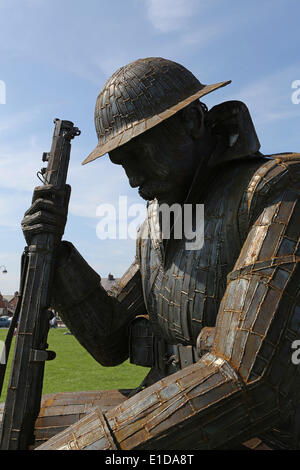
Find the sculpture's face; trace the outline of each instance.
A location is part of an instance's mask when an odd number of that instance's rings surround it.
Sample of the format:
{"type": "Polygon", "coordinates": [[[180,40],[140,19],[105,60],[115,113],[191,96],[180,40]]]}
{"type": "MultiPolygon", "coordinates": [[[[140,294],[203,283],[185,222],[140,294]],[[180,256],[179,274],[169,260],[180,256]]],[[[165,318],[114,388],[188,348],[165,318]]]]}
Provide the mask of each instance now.
{"type": "Polygon", "coordinates": [[[179,113],[109,153],[109,157],[113,163],[122,165],[127,175],[131,187],[138,187],[139,195],[146,200],[150,200],[157,198],[159,203],[166,203],[171,204],[175,202],[183,202],[187,194],[192,179],[199,163],[199,155],[196,149],[194,139],[187,133],[179,113]]]}

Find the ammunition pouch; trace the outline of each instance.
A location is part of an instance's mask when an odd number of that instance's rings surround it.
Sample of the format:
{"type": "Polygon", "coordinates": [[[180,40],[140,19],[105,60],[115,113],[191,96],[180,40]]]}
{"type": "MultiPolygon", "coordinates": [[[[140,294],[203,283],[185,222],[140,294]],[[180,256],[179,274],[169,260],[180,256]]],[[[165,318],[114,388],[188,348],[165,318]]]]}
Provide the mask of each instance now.
{"type": "Polygon", "coordinates": [[[137,316],[130,324],[129,345],[130,363],[141,366],[153,368],[159,371],[164,376],[174,373],[198,361],[201,353],[197,347],[191,345],[175,344],[169,344],[164,339],[153,334],[149,320],[148,315],[137,316]]]}

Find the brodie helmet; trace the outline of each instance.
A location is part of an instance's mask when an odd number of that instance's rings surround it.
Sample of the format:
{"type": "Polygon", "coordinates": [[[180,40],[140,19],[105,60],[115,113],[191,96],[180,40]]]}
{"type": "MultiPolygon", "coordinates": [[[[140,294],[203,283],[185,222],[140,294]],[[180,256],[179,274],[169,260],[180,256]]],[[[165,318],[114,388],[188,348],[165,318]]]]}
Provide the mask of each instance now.
{"type": "Polygon", "coordinates": [[[101,90],[97,98],[94,117],[96,130],[98,138],[98,144],[92,152],[81,164],[85,164],[102,156],[165,120],[193,101],[213,91],[232,82],[228,81],[210,85],[204,85],[188,70],[178,63],[162,58],[151,57],[137,60],[117,70],[106,83],[101,90]]]}

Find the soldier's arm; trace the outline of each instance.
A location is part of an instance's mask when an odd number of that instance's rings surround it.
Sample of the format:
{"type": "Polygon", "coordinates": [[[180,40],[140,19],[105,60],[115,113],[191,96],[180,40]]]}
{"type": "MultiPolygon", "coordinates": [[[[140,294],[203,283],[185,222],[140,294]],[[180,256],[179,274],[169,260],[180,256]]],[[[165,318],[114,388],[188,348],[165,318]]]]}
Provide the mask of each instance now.
{"type": "MultiPolygon", "coordinates": [[[[140,274],[138,262],[134,262],[119,282],[118,288],[114,290],[114,294],[109,295],[101,285],[99,276],[85,261],[70,242],[61,242],[57,247],[52,294],[52,305],[60,314],[70,330],[97,361],[106,366],[116,365],[127,359],[129,350],[128,343],[128,327],[130,322],[136,315],[145,313],[140,274]]],[[[40,233],[56,233],[62,235],[66,224],[68,203],[71,189],[67,184],[61,192],[50,184],[35,188],[31,206],[25,213],[22,223],[22,228],[27,244],[30,245],[33,236],[40,233]],[[53,203],[53,197],[63,199],[62,208],[58,208],[53,203]]]]}
{"type": "Polygon", "coordinates": [[[140,272],[138,262],[135,260],[111,292],[107,292],[101,284],[101,278],[86,262],[70,242],[62,242],[58,259],[60,264],[56,267],[52,301],[52,305],[60,314],[66,325],[82,345],[98,362],[105,366],[111,366],[119,364],[128,358],[129,350],[128,327],[132,319],[137,315],[146,312],[142,292],[140,272]]]}

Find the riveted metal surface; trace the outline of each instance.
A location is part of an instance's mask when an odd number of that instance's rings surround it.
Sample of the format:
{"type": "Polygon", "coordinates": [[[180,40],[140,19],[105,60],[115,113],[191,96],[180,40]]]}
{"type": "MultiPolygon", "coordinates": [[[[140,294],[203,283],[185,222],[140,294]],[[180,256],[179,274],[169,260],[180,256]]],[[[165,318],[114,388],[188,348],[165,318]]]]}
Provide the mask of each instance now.
{"type": "Polygon", "coordinates": [[[140,59],[122,67],[113,74],[100,91],[95,108],[95,125],[98,138],[98,144],[94,151],[84,160],[83,165],[101,156],[137,136],[171,116],[194,100],[230,83],[230,81],[222,82],[211,85],[203,85],[189,70],[177,63],[161,58],[152,57],[150,58],[140,59]]]}
{"type": "MultiPolygon", "coordinates": [[[[122,401],[126,400],[126,396],[118,390],[109,390],[105,391],[97,391],[67,392],[47,395],[43,395],[40,412],[36,421],[34,430],[35,438],[35,448],[47,441],[52,437],[68,428],[72,424],[76,423],[87,414],[91,412],[93,409],[98,408],[105,412],[118,405],[122,401]]],[[[0,405],[0,422],[2,421],[2,417],[4,405],[2,402],[0,405]]]]}

